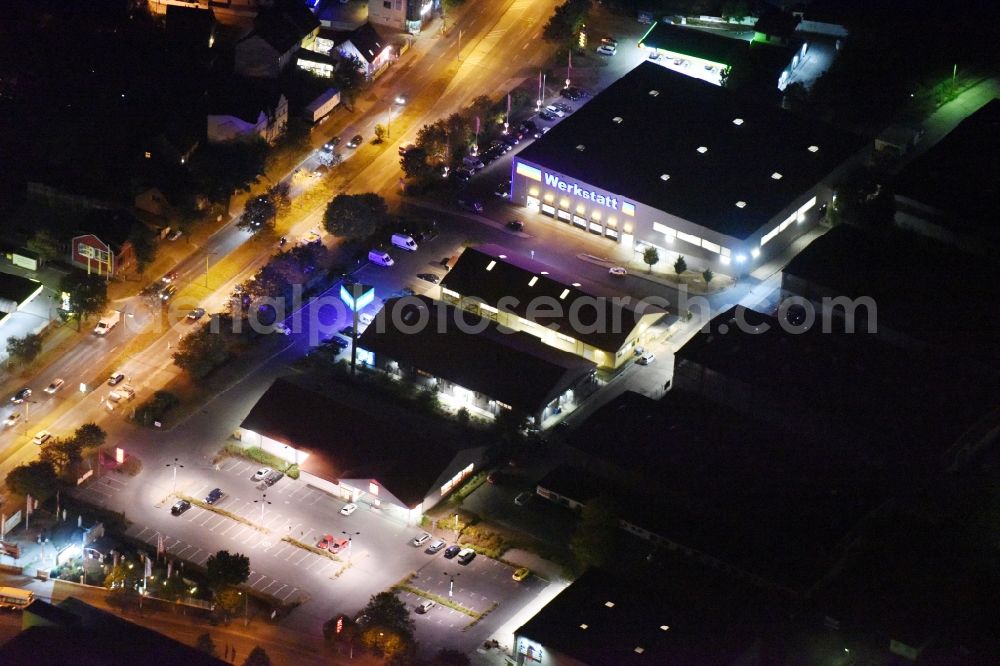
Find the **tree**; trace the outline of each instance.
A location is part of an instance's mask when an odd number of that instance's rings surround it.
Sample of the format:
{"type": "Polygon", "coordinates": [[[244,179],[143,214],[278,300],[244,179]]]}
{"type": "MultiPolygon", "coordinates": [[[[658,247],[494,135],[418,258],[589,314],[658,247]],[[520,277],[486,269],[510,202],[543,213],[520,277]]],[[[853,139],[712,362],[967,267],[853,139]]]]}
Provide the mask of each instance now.
{"type": "Polygon", "coordinates": [[[52,439],[42,445],[39,455],[40,460],[49,462],[58,473],[62,473],[72,464],[81,460],[81,449],[76,440],[71,438],[67,440],[56,439],[52,439]]]}
{"type": "Polygon", "coordinates": [[[7,352],[11,357],[16,357],[26,363],[29,363],[39,356],[42,349],[42,337],[38,334],[29,333],[20,338],[14,337],[8,338],[7,343],[7,352]]]}
{"type": "Polygon", "coordinates": [[[707,286],[711,282],[714,277],[714,273],[708,267],[703,271],[702,276],[707,286]]]}
{"type": "Polygon", "coordinates": [[[30,495],[40,501],[46,500],[56,492],[59,484],[58,476],[52,463],[44,460],[36,460],[12,469],[6,477],[6,485],[9,490],[19,495],[30,495]]]}
{"type": "Polygon", "coordinates": [[[600,567],[609,561],[619,529],[619,519],[614,504],[607,496],[601,495],[588,502],[584,507],[575,533],[571,540],[570,549],[581,570],[591,567],[600,567]]]}
{"type": "Polygon", "coordinates": [[[212,638],[208,633],[203,633],[196,638],[195,648],[213,657],[217,656],[216,647],[212,638]]]}
{"type": "Polygon", "coordinates": [[[427,160],[428,155],[426,150],[419,146],[414,146],[407,151],[400,159],[400,166],[406,177],[420,181],[424,181],[432,177],[434,170],[427,160]]]}
{"type": "Polygon", "coordinates": [[[652,267],[659,262],[660,259],[657,248],[648,245],[643,252],[643,260],[648,266],[648,272],[651,272],[652,267]]]}
{"type": "Polygon", "coordinates": [[[412,639],[414,628],[414,622],[406,605],[398,598],[394,592],[384,591],[370,597],[370,601],[363,611],[363,615],[367,618],[365,623],[366,627],[376,626],[384,631],[388,630],[396,633],[408,641],[412,639]]]}
{"type": "Polygon", "coordinates": [[[329,204],[324,214],[324,226],[329,233],[349,239],[362,239],[372,234],[388,220],[388,208],[384,200],[376,194],[372,193],[350,195],[344,194],[336,196],[329,204]]]}
{"type": "Polygon", "coordinates": [[[467,655],[457,650],[446,648],[441,648],[437,653],[431,663],[434,666],[470,666],[471,662],[467,655]]]}
{"type": "Polygon", "coordinates": [[[387,135],[387,127],[379,123],[375,125],[374,129],[375,139],[375,143],[382,143],[387,135]]]}
{"type": "Polygon", "coordinates": [[[264,649],[259,646],[255,646],[243,663],[243,666],[271,666],[271,661],[264,649]]]}
{"type": "Polygon", "coordinates": [[[83,449],[96,448],[104,445],[108,434],[99,426],[93,422],[89,422],[78,427],[74,433],[73,438],[78,445],[83,449]]]}
{"type": "Polygon", "coordinates": [[[229,586],[238,586],[247,580],[250,574],[249,558],[241,554],[232,554],[225,550],[221,550],[210,556],[206,562],[206,577],[213,588],[220,589],[229,586]]]}
{"type": "Polygon", "coordinates": [[[81,271],[72,271],[61,278],[60,283],[60,290],[69,293],[69,310],[81,319],[94,314],[102,313],[108,302],[107,291],[107,278],[95,273],[88,274],[81,271]]]}
{"type": "Polygon", "coordinates": [[[273,204],[277,215],[286,211],[291,207],[290,184],[287,180],[278,183],[268,190],[267,195],[273,204]]]}
{"type": "Polygon", "coordinates": [[[679,255],[674,263],[673,267],[675,271],[678,276],[684,273],[687,269],[687,265],[683,255],[679,255]]]}
{"type": "Polygon", "coordinates": [[[352,55],[341,57],[334,71],[334,83],[340,91],[346,106],[352,111],[354,102],[358,96],[369,84],[363,64],[358,57],[352,55]]]}
{"type": "Polygon", "coordinates": [[[230,586],[226,586],[218,591],[214,597],[217,604],[227,615],[235,614],[245,603],[241,593],[236,587],[230,586]]]}
{"type": "Polygon", "coordinates": [[[130,231],[129,238],[135,252],[137,269],[139,273],[144,272],[145,268],[154,262],[156,254],[156,240],[155,233],[145,225],[141,224],[135,224],[130,231]]]}
{"type": "Polygon", "coordinates": [[[46,229],[40,229],[25,243],[28,249],[38,254],[43,262],[51,261],[62,255],[62,247],[58,240],[52,232],[46,229]]]}
{"type": "Polygon", "coordinates": [[[199,150],[192,158],[191,170],[203,193],[212,201],[228,203],[234,192],[245,192],[258,182],[259,176],[263,173],[268,146],[263,140],[257,140],[249,143],[241,142],[231,142],[216,144],[209,144],[199,150]]]}
{"type": "Polygon", "coordinates": [[[273,230],[277,214],[277,207],[271,197],[267,195],[260,195],[247,201],[243,213],[237,222],[237,227],[250,233],[255,234],[265,230],[273,230]]]}
{"type": "Polygon", "coordinates": [[[749,0],[727,0],[722,4],[721,13],[722,18],[738,22],[751,14],[751,8],[749,0]]]}
{"type": "Polygon", "coordinates": [[[189,373],[192,378],[200,379],[206,376],[213,370],[224,363],[230,357],[226,342],[221,334],[213,333],[209,325],[203,325],[200,329],[182,338],[178,345],[178,349],[172,356],[175,365],[189,373]]]}
{"type": "Polygon", "coordinates": [[[543,38],[548,41],[568,46],[574,42],[591,8],[591,0],[568,0],[556,8],[554,13],[544,27],[543,32],[543,38]]]}
{"type": "Polygon", "coordinates": [[[412,641],[398,632],[389,628],[378,625],[373,625],[362,631],[361,642],[365,647],[388,660],[401,657],[409,651],[412,646],[412,641]]]}
{"type": "Polygon", "coordinates": [[[418,133],[416,142],[416,146],[424,150],[429,161],[433,161],[437,163],[448,160],[448,156],[450,140],[447,127],[444,121],[440,120],[430,125],[426,125],[421,128],[418,133]]]}

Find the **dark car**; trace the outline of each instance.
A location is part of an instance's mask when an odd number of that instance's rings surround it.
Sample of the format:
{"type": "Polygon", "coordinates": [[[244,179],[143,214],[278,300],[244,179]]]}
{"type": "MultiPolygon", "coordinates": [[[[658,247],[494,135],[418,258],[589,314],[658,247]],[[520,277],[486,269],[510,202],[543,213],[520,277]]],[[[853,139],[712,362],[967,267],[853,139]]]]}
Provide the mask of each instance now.
{"type": "Polygon", "coordinates": [[[264,483],[268,486],[272,486],[284,476],[282,472],[274,470],[264,479],[264,483]]]}
{"type": "Polygon", "coordinates": [[[520,137],[515,133],[510,133],[503,136],[501,140],[504,144],[512,147],[520,142],[520,137]]]}
{"type": "Polygon", "coordinates": [[[353,326],[347,326],[337,331],[342,335],[353,338],[354,336],[354,330],[353,326]]]}
{"type": "Polygon", "coordinates": [[[350,342],[342,337],[335,335],[327,338],[322,341],[323,344],[329,344],[343,350],[349,347],[350,342]]]}
{"type": "Polygon", "coordinates": [[[221,499],[224,495],[223,491],[219,488],[214,488],[205,498],[205,503],[210,505],[214,504],[221,499]]]}
{"type": "Polygon", "coordinates": [[[26,399],[32,395],[32,390],[26,387],[18,391],[12,398],[12,402],[16,404],[23,403],[25,399],[26,399]]]}
{"type": "Polygon", "coordinates": [[[444,550],[443,556],[447,559],[452,559],[461,551],[461,547],[457,545],[453,545],[444,550]]]}
{"type": "Polygon", "coordinates": [[[468,211],[478,214],[483,214],[483,208],[482,204],[478,201],[474,200],[465,200],[459,199],[458,203],[460,207],[468,211]]]}
{"type": "Polygon", "coordinates": [[[533,121],[527,120],[522,123],[521,126],[522,130],[529,136],[536,138],[538,138],[541,136],[541,132],[537,125],[533,121]]]}
{"type": "Polygon", "coordinates": [[[192,309],[187,315],[186,319],[193,322],[198,320],[206,314],[205,308],[199,308],[192,309]]]}
{"type": "Polygon", "coordinates": [[[177,292],[177,287],[172,284],[165,287],[165,288],[160,291],[159,297],[162,302],[166,302],[170,300],[177,292]]]}
{"type": "Polygon", "coordinates": [[[186,500],[178,500],[171,508],[171,512],[173,516],[178,516],[182,514],[192,507],[191,506],[190,502],[186,500]]]}
{"type": "Polygon", "coordinates": [[[551,121],[556,120],[557,116],[551,112],[543,110],[543,111],[539,112],[538,116],[543,120],[547,121],[551,121]]]}
{"type": "Polygon", "coordinates": [[[505,199],[510,196],[510,182],[505,181],[498,184],[497,188],[494,190],[494,194],[499,197],[505,199]]]}
{"type": "Polygon", "coordinates": [[[471,180],[473,173],[471,170],[465,167],[461,167],[450,171],[450,178],[455,181],[461,183],[467,183],[471,180]]]}
{"type": "Polygon", "coordinates": [[[524,223],[518,220],[512,220],[507,223],[507,228],[513,231],[519,231],[517,232],[523,231],[524,227],[524,223]]]}
{"type": "Polygon", "coordinates": [[[421,273],[416,276],[419,279],[435,284],[439,284],[439,278],[437,275],[428,273],[421,273]]]}
{"type": "Polygon", "coordinates": [[[347,145],[348,148],[355,149],[360,146],[363,142],[363,137],[360,135],[356,135],[350,139],[347,145]]]}

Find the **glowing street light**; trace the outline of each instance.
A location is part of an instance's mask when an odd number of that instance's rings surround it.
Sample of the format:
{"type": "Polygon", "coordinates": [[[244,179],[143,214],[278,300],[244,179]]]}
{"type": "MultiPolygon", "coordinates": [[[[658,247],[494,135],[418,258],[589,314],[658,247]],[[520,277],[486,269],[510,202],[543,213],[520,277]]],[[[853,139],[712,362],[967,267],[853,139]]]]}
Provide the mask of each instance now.
{"type": "Polygon", "coordinates": [[[165,466],[173,468],[173,483],[172,494],[176,494],[176,487],[177,469],[185,466],[179,463],[179,459],[175,457],[173,463],[167,463],[165,466]]]}
{"type": "Polygon", "coordinates": [[[341,533],[348,537],[348,563],[352,562],[351,561],[351,557],[352,549],[353,537],[361,534],[361,532],[354,532],[342,531],[341,533]]]}

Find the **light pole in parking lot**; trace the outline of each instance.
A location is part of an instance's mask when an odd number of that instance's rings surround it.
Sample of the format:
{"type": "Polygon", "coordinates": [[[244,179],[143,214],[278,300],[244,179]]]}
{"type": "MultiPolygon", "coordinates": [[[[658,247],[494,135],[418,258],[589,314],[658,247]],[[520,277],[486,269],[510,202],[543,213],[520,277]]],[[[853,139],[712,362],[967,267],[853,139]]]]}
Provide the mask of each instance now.
{"type": "Polygon", "coordinates": [[[263,524],[264,518],[264,513],[265,505],[273,503],[270,501],[266,500],[266,492],[263,492],[260,500],[254,500],[254,503],[259,503],[261,507],[261,524],[263,524]]]}
{"type": "Polygon", "coordinates": [[[173,468],[173,483],[172,494],[176,494],[176,487],[177,469],[185,466],[179,463],[179,459],[175,457],[173,463],[167,463],[166,466],[173,468]]]}
{"type": "Polygon", "coordinates": [[[450,580],[449,587],[449,598],[452,598],[453,594],[453,590],[455,579],[456,577],[462,575],[459,573],[450,574],[447,572],[443,572],[443,575],[448,576],[450,580]]]}
{"type": "Polygon", "coordinates": [[[342,531],[341,533],[348,537],[348,561],[350,564],[351,560],[353,537],[361,534],[361,532],[354,532],[342,531]]]}
{"type": "Polygon", "coordinates": [[[249,593],[245,593],[242,591],[238,591],[239,595],[244,597],[245,604],[245,624],[244,622],[245,629],[248,625],[248,601],[249,593]]]}

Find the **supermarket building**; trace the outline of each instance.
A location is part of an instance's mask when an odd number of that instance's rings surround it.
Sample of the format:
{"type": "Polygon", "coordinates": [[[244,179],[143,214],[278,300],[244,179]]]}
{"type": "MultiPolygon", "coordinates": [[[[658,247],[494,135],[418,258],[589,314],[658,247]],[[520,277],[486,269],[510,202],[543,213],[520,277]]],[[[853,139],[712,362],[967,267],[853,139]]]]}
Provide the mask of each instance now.
{"type": "Polygon", "coordinates": [[[729,90],[673,72],[649,61],[642,63],[518,154],[512,165],[511,201],[578,231],[603,237],[620,248],[620,256],[639,255],[650,245],[659,249],[661,262],[672,261],[678,253],[718,272],[745,274],[780,251],[822,219],[836,182],[862,154],[863,139],[817,121],[735,95],[729,90]]]}

